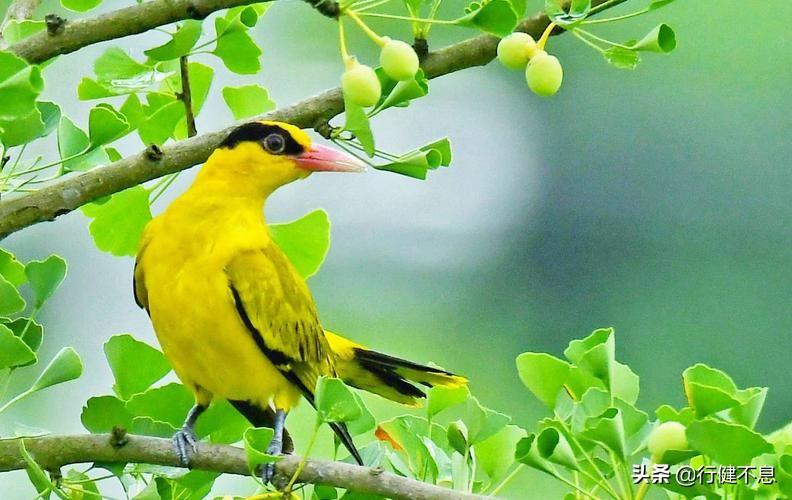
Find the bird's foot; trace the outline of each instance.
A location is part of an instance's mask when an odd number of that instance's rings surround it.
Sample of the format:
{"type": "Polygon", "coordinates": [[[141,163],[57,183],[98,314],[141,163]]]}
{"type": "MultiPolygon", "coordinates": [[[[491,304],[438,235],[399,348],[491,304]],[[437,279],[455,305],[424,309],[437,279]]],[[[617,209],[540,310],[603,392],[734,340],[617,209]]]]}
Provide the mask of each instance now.
{"type": "Polygon", "coordinates": [[[198,438],[193,429],[185,426],[175,433],[172,439],[174,449],[182,466],[188,467],[190,465],[192,457],[197,451],[198,438]]]}
{"type": "MultiPolygon", "coordinates": [[[[275,468],[276,463],[267,463],[263,465],[261,475],[262,481],[266,484],[271,483],[275,476],[276,469],[275,468]]],[[[265,454],[273,456],[281,456],[283,447],[282,440],[273,439],[267,449],[265,454]]]]}

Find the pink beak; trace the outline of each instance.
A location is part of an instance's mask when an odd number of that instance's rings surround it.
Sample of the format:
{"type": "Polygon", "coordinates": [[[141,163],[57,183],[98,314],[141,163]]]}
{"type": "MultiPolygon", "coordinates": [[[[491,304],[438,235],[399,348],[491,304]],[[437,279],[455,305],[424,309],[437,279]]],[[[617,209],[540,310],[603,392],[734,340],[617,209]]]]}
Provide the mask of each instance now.
{"type": "Polygon", "coordinates": [[[319,144],[315,144],[307,151],[296,156],[296,162],[299,167],[307,170],[314,171],[345,172],[361,172],[366,170],[366,166],[362,161],[351,155],[319,144]]]}

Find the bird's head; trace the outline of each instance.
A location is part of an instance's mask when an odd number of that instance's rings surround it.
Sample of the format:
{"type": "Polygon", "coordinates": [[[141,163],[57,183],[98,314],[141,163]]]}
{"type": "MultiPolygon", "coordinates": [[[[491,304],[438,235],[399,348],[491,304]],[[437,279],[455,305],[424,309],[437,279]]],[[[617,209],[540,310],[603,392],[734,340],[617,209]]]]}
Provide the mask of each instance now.
{"type": "Polygon", "coordinates": [[[234,184],[237,190],[248,189],[266,195],[283,185],[304,178],[317,171],[345,172],[359,172],[365,170],[365,165],[355,157],[337,150],[317,144],[312,144],[310,137],[300,129],[290,124],[272,121],[258,121],[244,124],[233,130],[220,144],[207,161],[200,177],[222,180],[226,179],[234,184]]]}

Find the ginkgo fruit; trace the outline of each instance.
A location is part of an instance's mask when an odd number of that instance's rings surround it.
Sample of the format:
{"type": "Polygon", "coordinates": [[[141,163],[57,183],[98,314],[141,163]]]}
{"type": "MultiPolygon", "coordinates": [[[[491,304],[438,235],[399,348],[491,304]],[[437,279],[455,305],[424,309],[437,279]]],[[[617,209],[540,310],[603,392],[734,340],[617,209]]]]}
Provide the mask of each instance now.
{"type": "Polygon", "coordinates": [[[380,64],[387,75],[393,79],[402,81],[413,78],[419,67],[419,59],[413,48],[405,42],[400,40],[393,40],[388,37],[383,37],[384,44],[382,47],[380,55],[380,64]]]}
{"type": "Polygon", "coordinates": [[[557,58],[541,50],[536,53],[530,60],[526,69],[526,80],[529,87],[534,93],[543,96],[552,96],[558,91],[562,83],[563,77],[563,70],[561,64],[557,58]]]}
{"type": "Polygon", "coordinates": [[[535,40],[529,34],[520,32],[514,32],[500,40],[497,49],[497,56],[499,61],[508,68],[515,69],[524,69],[530,58],[538,51],[535,40]]]}
{"type": "Polygon", "coordinates": [[[653,429],[649,435],[647,443],[648,450],[655,461],[659,461],[668,450],[685,450],[689,447],[686,435],[686,428],[682,423],[672,421],[662,423],[653,429]]]}
{"type": "Polygon", "coordinates": [[[356,104],[363,107],[373,106],[377,103],[381,95],[381,85],[375,71],[369,66],[359,63],[355,57],[351,56],[346,62],[346,69],[341,78],[342,90],[347,99],[356,104]]]}

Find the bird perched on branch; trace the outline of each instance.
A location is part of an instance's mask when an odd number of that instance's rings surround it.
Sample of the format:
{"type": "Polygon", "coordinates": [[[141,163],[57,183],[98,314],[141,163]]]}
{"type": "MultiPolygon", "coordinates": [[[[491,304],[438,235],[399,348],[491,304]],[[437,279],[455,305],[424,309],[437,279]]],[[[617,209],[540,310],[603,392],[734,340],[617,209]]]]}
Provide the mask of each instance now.
{"type": "MultiPolygon", "coordinates": [[[[134,273],[134,292],[137,303],[148,312],[160,343],[177,376],[195,394],[195,404],[173,442],[181,461],[187,465],[198,441],[193,428],[199,416],[215,398],[226,399],[254,425],[273,427],[274,437],[267,453],[278,455],[291,447],[284,425],[286,414],[303,396],[313,405],[315,384],[320,376],[337,376],[350,385],[404,404],[414,404],[425,394],[414,384],[457,386],[467,381],[448,372],[379,353],[322,329],[309,288],[269,234],[263,212],[266,198],[281,186],[319,171],[352,172],[364,170],[363,164],[352,156],[311,142],[307,134],[292,125],[276,122],[251,122],[232,131],[207,160],[191,187],[146,226],[139,248],[134,273]]],[[[333,431],[359,464],[363,462],[344,424],[333,423],[333,431]]],[[[274,468],[265,468],[264,480],[271,480],[274,468]]]]}

